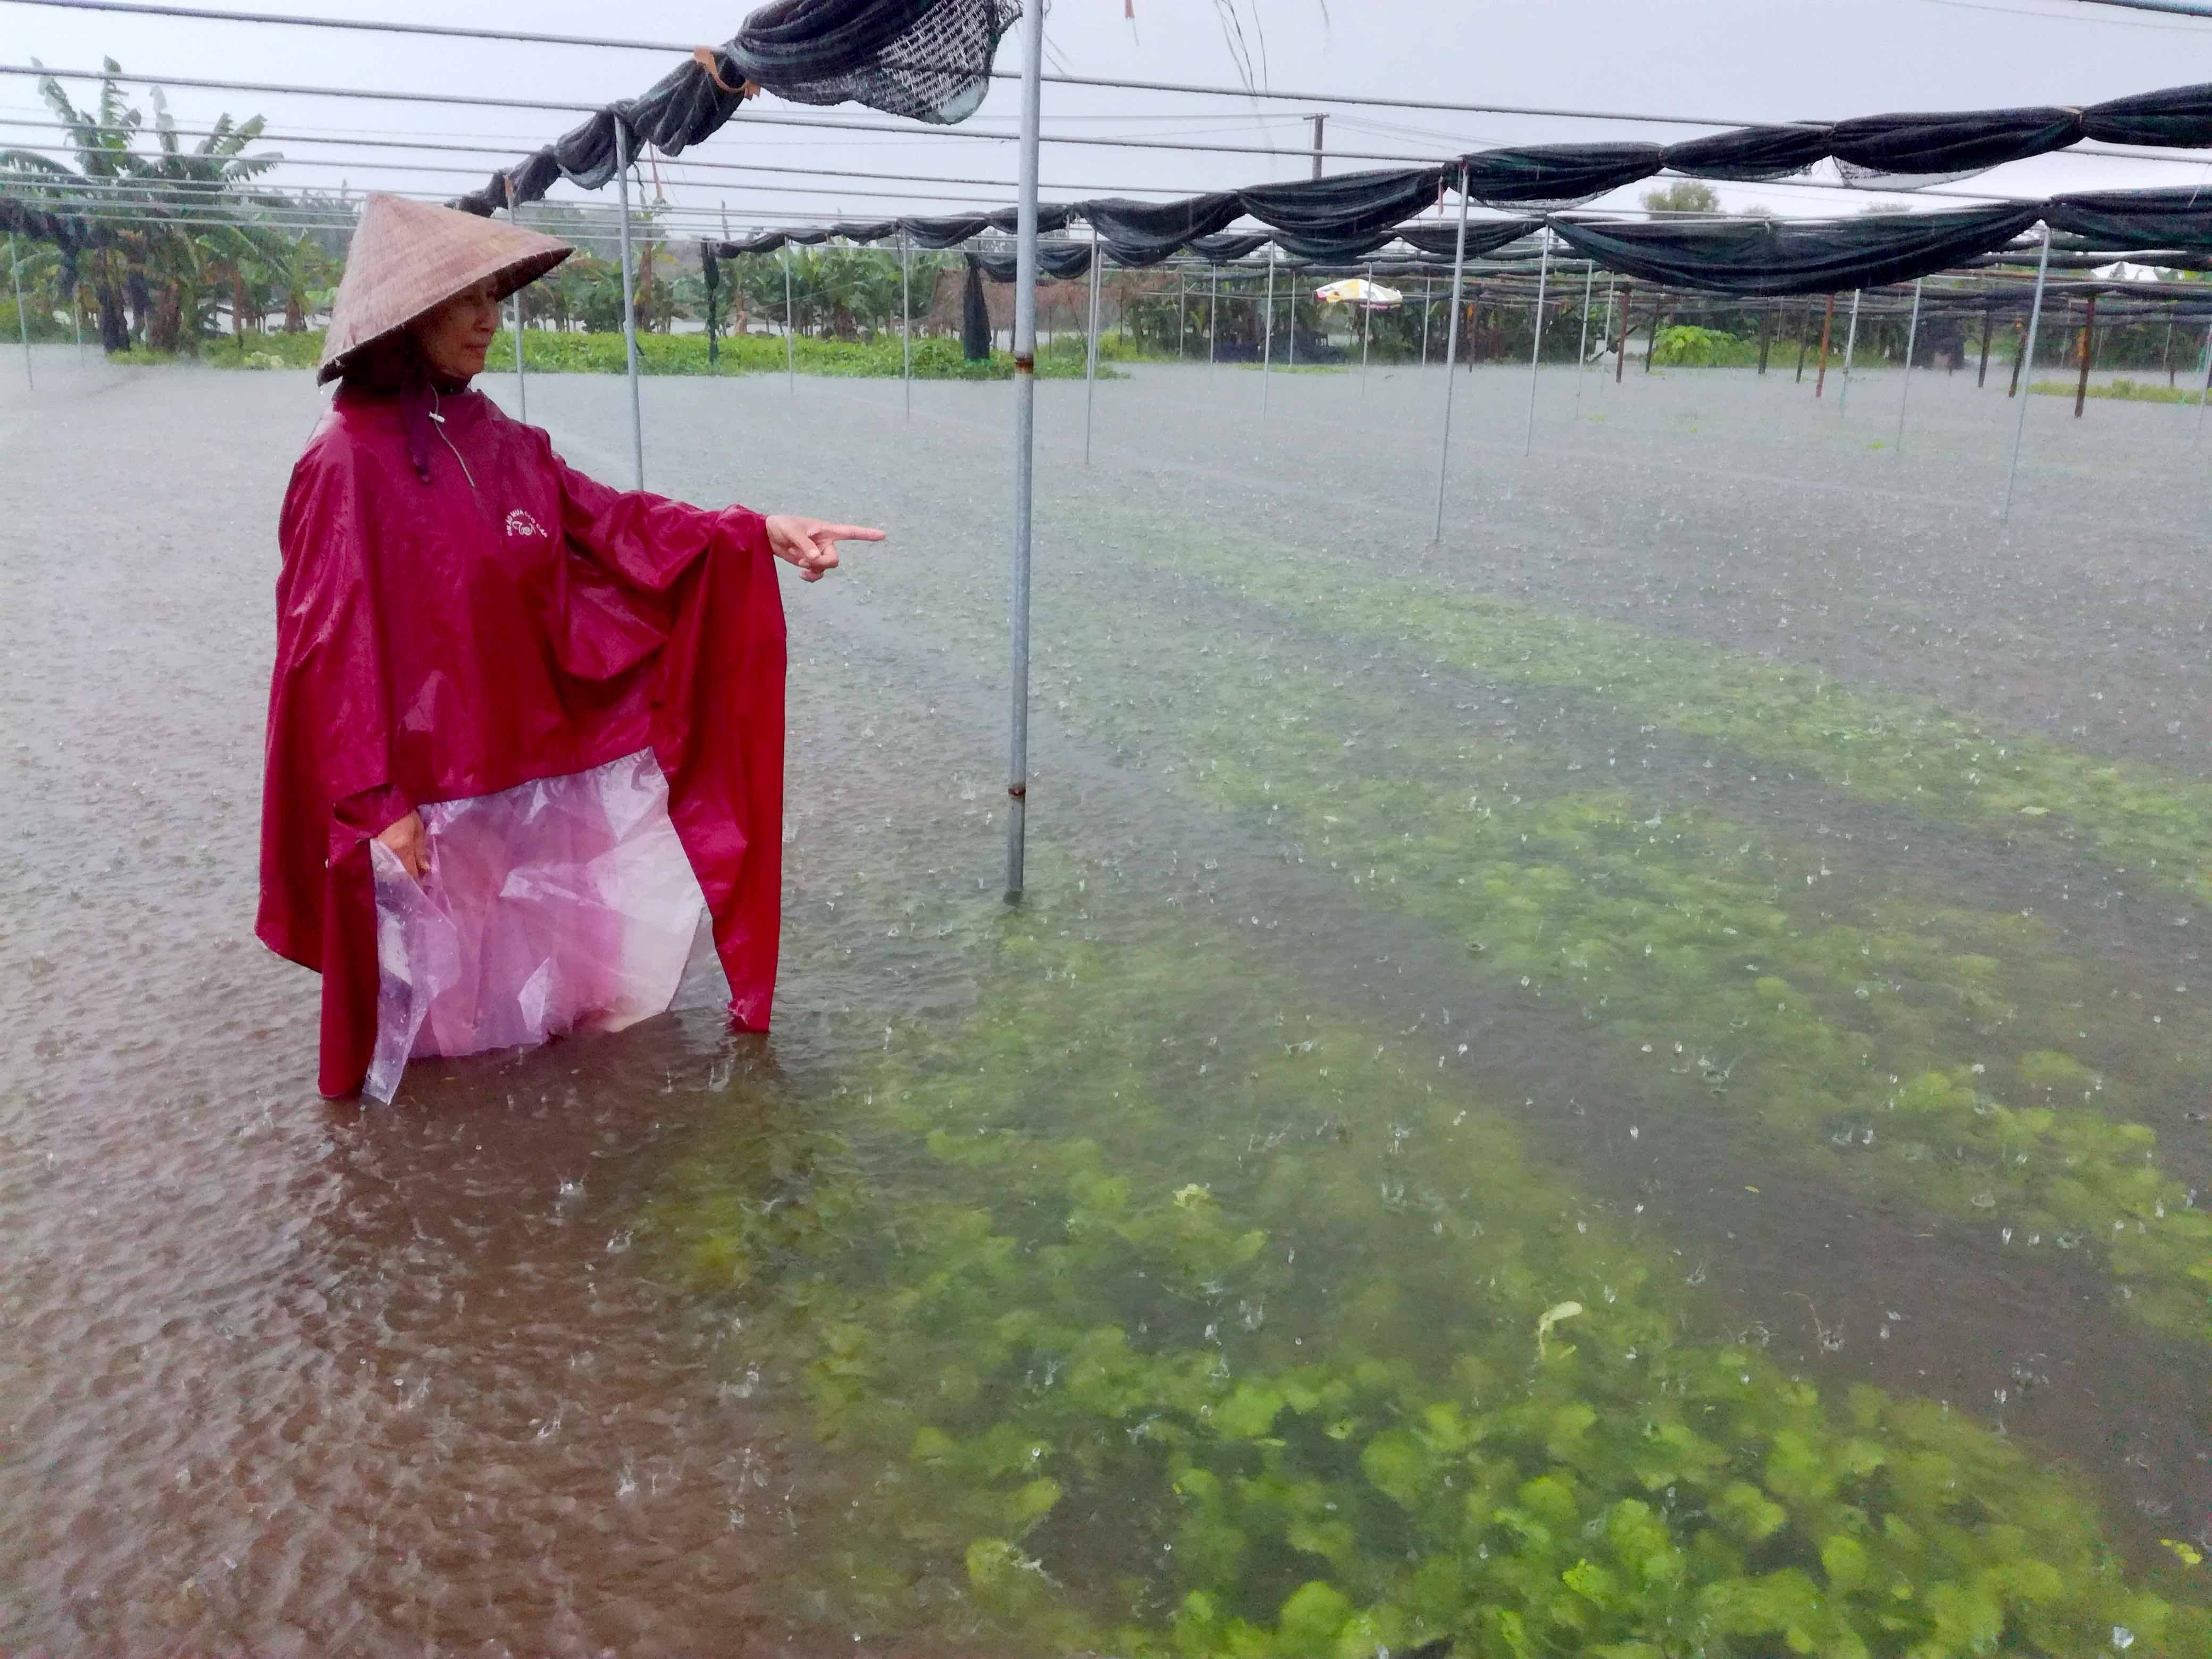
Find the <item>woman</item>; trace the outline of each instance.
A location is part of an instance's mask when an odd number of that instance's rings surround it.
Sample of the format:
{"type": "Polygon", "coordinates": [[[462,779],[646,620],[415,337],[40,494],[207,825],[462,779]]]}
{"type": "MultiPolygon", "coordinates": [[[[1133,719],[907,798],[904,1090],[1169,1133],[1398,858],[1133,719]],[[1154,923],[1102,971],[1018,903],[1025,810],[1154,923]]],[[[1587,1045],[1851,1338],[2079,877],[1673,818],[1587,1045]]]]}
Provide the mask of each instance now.
{"type": "Polygon", "coordinates": [[[773,557],[813,581],[837,565],[839,540],[882,540],[883,532],[733,507],[717,512],[600,484],[566,466],[543,431],[518,424],[469,386],[498,330],[500,301],[567,258],[568,246],[511,225],[380,195],[370,198],[351,246],[318,377],[343,383],[294,472],[281,519],[277,645],[268,726],[258,936],[276,952],[323,974],[320,1089],[335,1097],[372,1085],[386,1098],[408,1053],[460,1053],[643,1016],[674,1000],[687,916],[711,915],[711,949],[688,965],[726,975],[731,1017],[748,1030],[769,1024],[779,922],[785,629],[773,557]]]}

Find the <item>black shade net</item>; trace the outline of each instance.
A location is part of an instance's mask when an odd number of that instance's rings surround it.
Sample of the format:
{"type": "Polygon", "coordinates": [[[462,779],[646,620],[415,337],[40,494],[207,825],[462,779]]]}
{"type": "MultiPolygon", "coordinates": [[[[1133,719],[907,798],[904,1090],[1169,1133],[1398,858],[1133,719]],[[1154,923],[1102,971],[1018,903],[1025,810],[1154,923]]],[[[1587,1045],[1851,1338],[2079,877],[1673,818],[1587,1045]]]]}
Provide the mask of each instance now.
{"type": "Polygon", "coordinates": [[[2004,205],[1960,211],[1811,222],[1760,220],[1596,224],[1554,220],[1552,228],[1576,251],[1623,274],[1676,286],[1747,295],[1790,295],[1844,291],[1924,276],[2007,243],[2037,221],[2036,207],[2004,205]]]}
{"type": "Polygon", "coordinates": [[[964,356],[970,362],[986,361],[991,355],[994,331],[982,286],[982,270],[980,261],[971,258],[968,265],[963,295],[962,334],[964,356]]]}
{"type": "Polygon", "coordinates": [[[638,97],[609,106],[452,205],[480,215],[538,200],[560,179],[594,191],[611,180],[618,161],[617,125],[628,155],[636,158],[648,146],[672,157],[714,133],[738,112],[747,82],[787,100],[818,105],[854,101],[896,115],[935,124],[957,123],[978,108],[987,91],[997,43],[1022,12],[1014,0],[775,0],[750,15],[733,39],[715,48],[702,47],[638,97]]]}

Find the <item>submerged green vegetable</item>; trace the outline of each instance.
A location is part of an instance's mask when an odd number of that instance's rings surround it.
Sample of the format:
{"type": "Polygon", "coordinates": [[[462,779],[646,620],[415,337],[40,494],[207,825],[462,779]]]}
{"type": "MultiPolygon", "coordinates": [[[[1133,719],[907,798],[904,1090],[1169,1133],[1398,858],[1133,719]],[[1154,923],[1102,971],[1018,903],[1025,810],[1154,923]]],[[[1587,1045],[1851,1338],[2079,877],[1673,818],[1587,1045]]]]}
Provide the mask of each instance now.
{"type": "Polygon", "coordinates": [[[975,1013],[951,1032],[895,1031],[879,1066],[689,1166],[652,1230],[673,1270],[743,1318],[745,1352],[776,1356],[781,1401],[802,1406],[852,1498],[802,1587],[809,1605],[864,1632],[936,1633],[994,1650],[1367,1656],[1448,1633],[1468,1656],[1671,1656],[2071,1655],[2106,1651],[2122,1631],[2136,1655],[2198,1655],[2212,1642],[2205,1612],[2128,1579],[2081,1492],[1944,1407],[1856,1387],[1832,1396],[1723,1334],[1659,1247],[1527,1160],[1510,1127],[1392,1037],[1303,1015],[1258,955],[1092,895],[1086,908],[1010,917],[991,951],[975,1013]]]}

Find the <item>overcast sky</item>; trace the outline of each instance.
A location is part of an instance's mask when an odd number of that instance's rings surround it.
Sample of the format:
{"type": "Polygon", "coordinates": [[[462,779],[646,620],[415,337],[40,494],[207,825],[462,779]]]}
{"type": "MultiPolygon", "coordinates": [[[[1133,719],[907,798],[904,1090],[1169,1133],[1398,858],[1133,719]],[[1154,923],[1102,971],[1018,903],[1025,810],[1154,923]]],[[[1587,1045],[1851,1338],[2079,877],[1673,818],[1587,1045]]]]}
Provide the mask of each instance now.
{"type": "MultiPolygon", "coordinates": [[[[1725,124],[2038,103],[2073,105],[2212,78],[2212,24],[2059,0],[1236,0],[1263,85],[1279,89],[1698,118],[1725,124]]],[[[112,55],[134,82],[199,77],[595,101],[639,93],[671,64],[668,53],[478,42],[67,11],[0,0],[0,61],[84,70],[112,55]]],[[[1276,154],[1201,154],[1047,143],[1042,173],[1048,194],[1186,192],[1307,174],[1308,112],[1325,110],[1331,171],[1445,156],[1469,149],[1536,141],[1685,138],[1708,128],[1047,86],[1046,135],[1137,137],[1274,148],[1276,154]]],[[[909,125],[894,136],[799,131],[741,116],[703,147],[657,168],[669,202],[751,227],[842,214],[875,217],[1011,200],[1014,146],[980,135],[1014,131],[1017,93],[1005,82],[954,137],[909,125]],[[1000,182],[974,187],[708,169],[698,163],[967,177],[1000,182]]],[[[169,105],[183,126],[261,112],[289,162],[276,181],[452,195],[574,124],[562,113],[171,88],[169,105]],[[310,134],[489,144],[483,157],[343,148],[310,134]]],[[[1234,85],[1240,76],[1214,0],[1057,0],[1048,29],[1048,70],[1079,75],[1234,85]]],[[[694,0],[628,6],[545,0],[526,8],[422,0],[270,0],[289,12],[711,43],[727,38],[742,14],[694,0]]],[[[2066,155],[1998,169],[1954,189],[2001,194],[2212,182],[2212,163],[2066,155]]],[[[1761,203],[1790,214],[1852,213],[1880,198],[1834,187],[1724,186],[1728,206],[1761,203]]],[[[0,77],[0,121],[33,123],[44,114],[28,78],[0,77]]],[[[52,141],[52,131],[0,126],[0,146],[52,141]]],[[[1000,47],[1000,68],[1019,68],[1018,30],[1000,47]]],[[[815,114],[763,98],[758,114],[815,114]]],[[[1604,204],[1633,208],[1640,185],[1604,204]]],[[[848,106],[841,118],[887,120],[848,106]]],[[[250,10],[257,0],[212,0],[250,10]]]]}

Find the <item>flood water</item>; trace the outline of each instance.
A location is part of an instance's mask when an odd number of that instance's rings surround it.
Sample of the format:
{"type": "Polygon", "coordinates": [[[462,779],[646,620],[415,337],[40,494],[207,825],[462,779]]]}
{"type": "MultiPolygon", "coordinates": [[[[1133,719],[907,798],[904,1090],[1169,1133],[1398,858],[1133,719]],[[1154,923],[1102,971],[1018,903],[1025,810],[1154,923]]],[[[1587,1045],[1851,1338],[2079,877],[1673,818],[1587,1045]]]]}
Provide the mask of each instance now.
{"type": "MultiPolygon", "coordinates": [[[[1431,548],[1442,371],[1274,376],[1169,365],[1099,385],[1094,464],[1082,465],[1082,386],[1041,387],[1030,896],[1002,902],[1007,388],[830,380],[647,381],[647,483],[672,494],[884,523],[893,543],[787,596],[792,641],[785,956],[775,1031],[746,1038],[691,1014],[528,1053],[416,1066],[389,1109],[315,1097],[315,983],[251,939],[276,501],[319,405],[305,374],[110,369],[58,350],[0,385],[7,972],[14,1036],[0,1058],[0,1648],[20,1653],[1376,1653],[1451,1635],[1462,1655],[2204,1654],[2212,1632],[2212,1017],[2201,944],[2212,919],[2212,588],[2194,410],[2035,398],[2012,518],[1997,521],[2014,406],[1965,375],[1916,374],[1900,451],[1896,374],[1856,375],[1845,412],[1784,372],[1546,373],[1525,458],[1526,370],[1461,375],[1444,538],[1431,548]]],[[[575,465],[627,479],[626,396],[614,379],[533,377],[528,409],[575,465]]]]}

